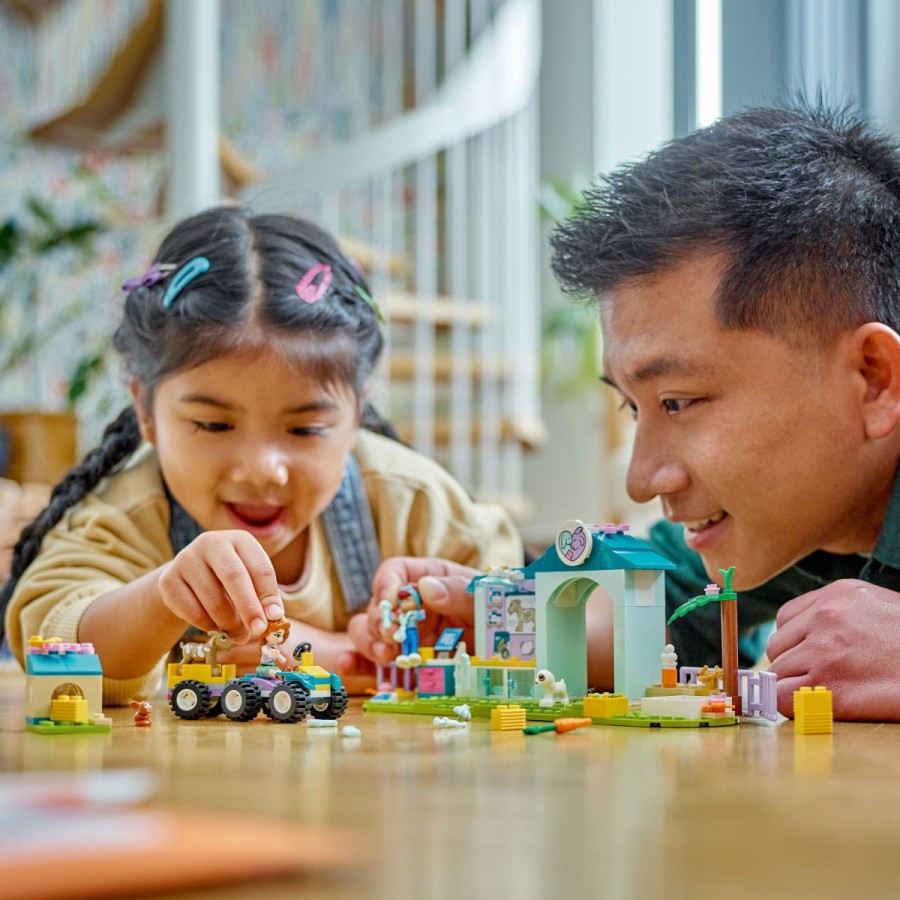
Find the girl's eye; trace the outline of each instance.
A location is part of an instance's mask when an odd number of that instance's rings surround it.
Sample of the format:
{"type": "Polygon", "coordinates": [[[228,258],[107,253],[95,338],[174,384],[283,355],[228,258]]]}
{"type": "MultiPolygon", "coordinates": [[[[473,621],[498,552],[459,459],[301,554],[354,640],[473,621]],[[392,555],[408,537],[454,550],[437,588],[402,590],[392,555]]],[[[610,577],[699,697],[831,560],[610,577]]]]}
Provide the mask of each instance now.
{"type": "Polygon", "coordinates": [[[290,429],[290,433],[296,436],[306,437],[307,436],[322,436],[325,432],[325,428],[321,426],[304,426],[302,427],[297,427],[290,429]]]}
{"type": "Polygon", "coordinates": [[[627,409],[630,411],[630,415],[634,420],[636,418],[637,410],[635,405],[627,399],[623,399],[617,409],[620,411],[627,409]]]}
{"type": "Polygon", "coordinates": [[[667,413],[677,413],[685,410],[690,405],[692,401],[687,399],[665,399],[660,402],[667,413]]]}
{"type": "Polygon", "coordinates": [[[230,430],[231,426],[226,423],[219,422],[193,421],[196,430],[217,433],[230,430]]]}

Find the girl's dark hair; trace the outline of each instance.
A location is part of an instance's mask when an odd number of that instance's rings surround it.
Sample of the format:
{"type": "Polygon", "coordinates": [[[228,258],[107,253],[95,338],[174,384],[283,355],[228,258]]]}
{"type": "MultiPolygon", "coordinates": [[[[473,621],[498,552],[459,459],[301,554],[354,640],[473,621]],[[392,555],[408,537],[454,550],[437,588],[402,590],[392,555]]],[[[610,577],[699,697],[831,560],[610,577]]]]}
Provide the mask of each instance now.
{"type": "MultiPolygon", "coordinates": [[[[145,386],[149,403],[154,388],[167,377],[231,352],[252,351],[262,345],[277,342],[320,381],[349,386],[360,399],[383,348],[383,333],[374,307],[364,298],[372,296],[362,274],[327,233],[305,220],[283,215],[252,215],[240,206],[226,206],[212,209],[178,223],[163,241],[153,262],[175,267],[163,281],[131,290],[126,298],[123,318],[113,338],[113,346],[123,359],[128,376],[145,386]],[[331,267],[331,283],[322,298],[311,304],[299,299],[296,288],[307,271],[322,263],[331,267]],[[169,307],[162,303],[173,274],[192,259],[203,256],[209,261],[209,270],[189,281],[169,307]]],[[[141,443],[135,409],[130,405],[107,428],[98,446],[53,489],[48,506],[23,531],[13,553],[10,579],[0,592],[0,638],[3,634],[3,615],[19,579],[38,553],[44,536],[60,521],[66,511],[90,493],[103,479],[119,470],[141,443]]],[[[394,429],[366,402],[360,419],[364,427],[396,439],[394,429]]]]}
{"type": "Polygon", "coordinates": [[[801,100],[789,108],[749,109],[666,145],[639,162],[628,164],[599,179],[576,214],[553,233],[553,270],[566,291],[600,297],[631,278],[655,274],[695,252],[724,252],[727,261],[716,299],[718,320],[724,328],[760,330],[794,344],[823,345],[845,329],[875,320],[900,331],[900,151],[895,140],[876,130],[852,110],[801,100]]]}

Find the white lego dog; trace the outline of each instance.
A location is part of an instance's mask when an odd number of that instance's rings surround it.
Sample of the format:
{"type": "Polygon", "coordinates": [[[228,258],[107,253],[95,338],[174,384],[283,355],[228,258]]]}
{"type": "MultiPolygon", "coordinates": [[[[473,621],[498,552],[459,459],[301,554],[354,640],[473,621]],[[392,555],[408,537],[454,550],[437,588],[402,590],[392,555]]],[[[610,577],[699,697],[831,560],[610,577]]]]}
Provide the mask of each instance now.
{"type": "Polygon", "coordinates": [[[565,682],[563,679],[556,680],[553,675],[549,670],[541,670],[536,673],[534,684],[541,687],[544,691],[544,695],[539,701],[539,707],[552,707],[554,703],[569,704],[569,699],[565,682]]]}

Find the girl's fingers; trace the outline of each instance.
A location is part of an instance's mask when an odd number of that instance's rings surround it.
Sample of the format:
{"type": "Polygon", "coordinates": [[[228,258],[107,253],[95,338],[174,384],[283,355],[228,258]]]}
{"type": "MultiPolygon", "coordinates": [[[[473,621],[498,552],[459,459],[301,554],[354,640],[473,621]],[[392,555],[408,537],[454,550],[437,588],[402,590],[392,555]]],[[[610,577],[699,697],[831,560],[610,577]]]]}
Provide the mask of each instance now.
{"type": "Polygon", "coordinates": [[[268,616],[267,609],[276,606],[281,611],[280,598],[264,606],[260,596],[266,596],[271,602],[273,590],[277,596],[277,584],[271,562],[258,542],[250,535],[243,532],[207,532],[196,539],[183,553],[196,549],[221,585],[235,611],[237,618],[248,634],[258,636],[265,631],[268,616]]]}
{"type": "Polygon", "coordinates": [[[468,582],[474,576],[482,574],[479,570],[440,558],[394,557],[382,562],[373,579],[373,599],[377,601],[383,598],[391,599],[395,598],[397,590],[405,584],[416,583],[427,576],[446,577],[455,576],[468,582]]]}
{"type": "Polygon", "coordinates": [[[251,535],[240,532],[239,553],[250,579],[258,602],[268,620],[276,620],[284,617],[284,609],[274,568],[267,554],[257,540],[251,535]]]}
{"type": "Polygon", "coordinates": [[[470,626],[474,624],[474,598],[466,589],[471,580],[470,576],[463,574],[449,574],[444,577],[423,577],[418,583],[418,589],[426,610],[456,620],[465,625],[470,626]]]}
{"type": "Polygon", "coordinates": [[[237,613],[226,588],[204,559],[197,556],[189,556],[179,562],[179,573],[211,621],[215,623],[213,627],[234,637],[244,630],[241,620],[237,613]]]}
{"type": "Polygon", "coordinates": [[[208,614],[188,583],[180,576],[176,570],[171,569],[160,578],[160,589],[164,603],[174,614],[188,623],[200,629],[207,631],[216,628],[216,624],[208,614]]]}
{"type": "Polygon", "coordinates": [[[376,663],[387,664],[398,654],[399,645],[392,641],[385,641],[381,636],[380,631],[377,627],[373,628],[370,616],[365,613],[361,613],[348,620],[348,632],[357,651],[366,658],[376,663]]]}

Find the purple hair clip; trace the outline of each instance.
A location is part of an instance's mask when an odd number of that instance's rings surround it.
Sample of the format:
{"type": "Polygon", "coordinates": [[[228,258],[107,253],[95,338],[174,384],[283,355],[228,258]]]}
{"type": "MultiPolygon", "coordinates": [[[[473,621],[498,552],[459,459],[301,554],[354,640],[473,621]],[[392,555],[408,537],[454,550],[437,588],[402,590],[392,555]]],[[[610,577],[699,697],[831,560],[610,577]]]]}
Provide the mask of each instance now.
{"type": "Polygon", "coordinates": [[[123,291],[131,291],[141,287],[152,287],[166,278],[176,268],[174,264],[162,264],[155,261],[143,276],[126,280],[121,287],[123,291]]]}

